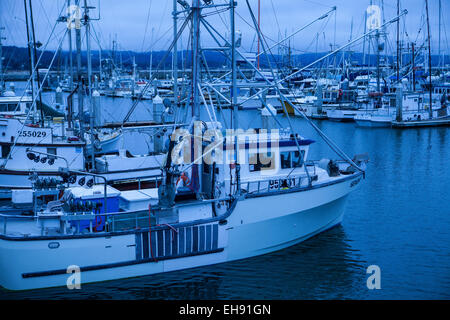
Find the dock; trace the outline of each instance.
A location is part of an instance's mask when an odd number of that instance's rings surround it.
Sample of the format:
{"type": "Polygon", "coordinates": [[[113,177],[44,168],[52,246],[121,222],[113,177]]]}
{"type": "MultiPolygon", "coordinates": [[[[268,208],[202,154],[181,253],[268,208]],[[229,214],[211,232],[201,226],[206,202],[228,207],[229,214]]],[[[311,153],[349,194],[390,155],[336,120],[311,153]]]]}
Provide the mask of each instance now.
{"type": "Polygon", "coordinates": [[[443,119],[433,119],[427,120],[407,121],[403,121],[399,122],[395,121],[392,122],[392,127],[395,128],[406,128],[427,127],[449,126],[450,126],[450,118],[447,118],[443,119]]]}

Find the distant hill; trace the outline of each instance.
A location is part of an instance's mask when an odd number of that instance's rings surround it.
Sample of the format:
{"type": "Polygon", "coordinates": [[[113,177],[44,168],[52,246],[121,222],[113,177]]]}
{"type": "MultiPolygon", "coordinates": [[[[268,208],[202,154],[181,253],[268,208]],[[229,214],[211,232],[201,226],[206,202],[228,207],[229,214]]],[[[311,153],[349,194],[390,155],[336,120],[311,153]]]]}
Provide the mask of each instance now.
{"type": "MultiPolygon", "coordinates": [[[[28,70],[30,66],[30,61],[27,48],[11,46],[3,46],[3,66],[5,71],[16,70],[28,70]]],[[[102,59],[111,59],[114,54],[115,65],[119,65],[121,60],[123,68],[131,70],[134,56],[138,69],[148,69],[150,62],[150,52],[141,53],[143,52],[122,51],[114,53],[110,51],[102,51],[102,59]]],[[[305,66],[328,53],[306,53],[291,56],[291,65],[300,66],[305,66]]],[[[205,51],[205,57],[210,68],[220,68],[227,64],[227,60],[221,53],[214,51],[205,51]]],[[[66,51],[61,51],[56,58],[52,70],[63,70],[69,65],[68,60],[70,54],[66,51]]],[[[191,56],[190,51],[184,51],[178,53],[179,68],[185,67],[189,68],[191,64],[191,56]]],[[[55,51],[45,51],[39,65],[40,68],[48,68],[55,51]]],[[[327,62],[332,65],[336,59],[337,64],[341,63],[343,54],[348,59],[350,53],[346,52],[340,52],[335,55],[324,60],[322,64],[327,62]]],[[[152,59],[152,68],[156,68],[165,54],[165,51],[154,51],[152,59]]],[[[275,67],[280,66],[287,61],[286,57],[275,55],[270,58],[271,65],[275,67]]],[[[354,64],[362,65],[363,61],[363,54],[359,52],[351,53],[351,59],[354,64]]],[[[99,51],[92,51],[92,67],[97,70],[99,66],[99,51]]],[[[170,53],[162,64],[161,69],[171,69],[172,65],[172,54],[170,53]]],[[[372,54],[370,57],[366,54],[366,64],[370,61],[371,66],[376,64],[376,56],[372,54]]],[[[268,67],[268,59],[263,54],[260,60],[260,64],[263,68],[268,67]]],[[[389,63],[394,63],[396,57],[383,55],[389,63]]],[[[82,65],[86,66],[86,52],[82,51],[82,65]]],[[[438,56],[433,54],[432,59],[432,65],[438,64],[438,56]]],[[[404,63],[408,63],[411,57],[407,54],[404,54],[404,63]]],[[[450,55],[445,55],[445,64],[450,64],[450,55]]],[[[73,53],[73,62],[75,67],[75,53],[73,53]]],[[[419,63],[424,60],[419,58],[415,60],[419,63]]],[[[40,51],[38,51],[38,56],[40,55],[40,51]]]]}

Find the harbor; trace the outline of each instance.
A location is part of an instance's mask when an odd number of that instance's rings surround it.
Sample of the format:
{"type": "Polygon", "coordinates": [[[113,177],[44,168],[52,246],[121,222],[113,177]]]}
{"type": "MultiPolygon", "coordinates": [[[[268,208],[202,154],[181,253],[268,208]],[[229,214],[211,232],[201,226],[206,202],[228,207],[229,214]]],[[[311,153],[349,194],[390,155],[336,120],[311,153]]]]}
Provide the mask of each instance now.
{"type": "Polygon", "coordinates": [[[28,37],[29,73],[11,68],[13,56],[1,37],[0,84],[0,299],[160,299],[191,300],[214,299],[352,299],[356,300],[427,299],[450,299],[450,219],[446,205],[450,200],[446,187],[450,157],[450,59],[445,34],[441,1],[432,4],[433,19],[440,19],[430,28],[429,0],[422,1],[420,34],[414,42],[401,24],[417,11],[398,0],[390,1],[385,15],[385,1],[369,1],[358,32],[351,21],[350,36],[309,57],[293,54],[303,33],[316,24],[332,35],[338,7],[320,7],[301,24],[279,33],[276,41],[266,34],[261,20],[261,1],[167,1],[172,37],[167,33],[167,44],[159,52],[155,48],[150,4],[145,29],[150,51],[125,53],[117,36],[109,37],[108,49],[100,47],[99,32],[102,21],[97,1],[62,0],[57,9],[65,13],[52,18],[60,33],[37,45],[31,0],[24,2],[26,20],[21,23],[28,37]],[[249,40],[241,31],[244,14],[253,33],[252,50],[246,50],[249,40]],[[369,283],[372,268],[382,273],[382,282],[369,283]],[[438,49],[431,49],[431,32],[439,32],[438,49]]]}

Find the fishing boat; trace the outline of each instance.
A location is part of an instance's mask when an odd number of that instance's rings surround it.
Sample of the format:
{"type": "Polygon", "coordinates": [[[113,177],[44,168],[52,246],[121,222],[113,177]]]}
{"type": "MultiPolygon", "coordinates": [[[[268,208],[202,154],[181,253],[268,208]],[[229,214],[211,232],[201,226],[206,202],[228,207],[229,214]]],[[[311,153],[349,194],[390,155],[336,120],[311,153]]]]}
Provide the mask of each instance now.
{"type": "MultiPolygon", "coordinates": [[[[233,127],[223,130],[219,122],[200,118],[200,97],[201,93],[199,47],[200,21],[215,10],[214,4],[193,0],[191,6],[185,3],[179,12],[176,2],[174,8],[174,20],[180,12],[189,12],[186,22],[191,21],[193,38],[192,97],[193,118],[188,129],[176,126],[170,136],[168,150],[162,167],[161,182],[156,187],[139,190],[119,191],[107,185],[107,179],[101,175],[62,167],[58,171],[60,178],[52,180],[33,175],[32,203],[22,204],[20,195],[10,207],[3,207],[0,216],[0,269],[0,285],[10,290],[20,290],[69,285],[79,282],[86,283],[155,274],[243,259],[272,252],[294,245],[341,223],[344,215],[347,196],[359,186],[365,174],[366,155],[359,155],[352,159],[346,155],[310,121],[323,139],[343,160],[309,160],[309,149],[315,142],[298,134],[293,128],[265,130],[254,128],[242,133],[238,126],[236,83],[236,56],[231,54],[232,78],[230,85],[231,102],[234,111],[233,127]],[[70,181],[77,181],[77,187],[68,185],[70,181]],[[102,179],[104,184],[96,184],[94,179],[102,179]]],[[[234,0],[227,6],[230,11],[231,39],[225,43],[232,53],[235,49],[234,0]]],[[[290,103],[279,89],[277,81],[271,81],[260,74],[277,92],[284,103],[290,103]]]]}

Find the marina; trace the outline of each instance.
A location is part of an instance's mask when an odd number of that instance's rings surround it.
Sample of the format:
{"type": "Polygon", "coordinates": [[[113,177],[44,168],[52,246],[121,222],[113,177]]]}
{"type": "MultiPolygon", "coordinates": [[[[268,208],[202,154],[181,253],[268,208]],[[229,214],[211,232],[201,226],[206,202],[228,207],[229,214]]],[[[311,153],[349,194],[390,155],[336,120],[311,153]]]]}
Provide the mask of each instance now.
{"type": "MultiPolygon", "coordinates": [[[[426,12],[422,21],[427,31],[419,49],[413,42],[401,54],[399,25],[410,13],[395,0],[396,12],[365,28],[363,32],[305,63],[292,63],[293,37],[305,28],[336,15],[336,6],[331,7],[300,28],[269,42],[260,25],[260,6],[250,1],[170,1],[173,37],[158,56],[151,46],[149,68],[141,67],[133,55],[125,67],[116,37],[112,42],[112,50],[95,50],[98,8],[85,1],[62,1],[60,9],[69,8],[69,16],[59,16],[55,26],[67,23],[46,68],[40,63],[33,29],[32,0],[25,4],[31,75],[24,81],[1,81],[0,110],[0,298],[203,299],[449,299],[450,286],[449,259],[450,220],[445,205],[450,199],[446,189],[450,131],[450,75],[447,55],[439,54],[432,64],[428,1],[424,1],[426,12]],[[242,34],[235,25],[245,10],[253,30],[256,53],[244,51],[242,34]],[[373,265],[382,267],[383,290],[370,290],[368,271],[373,265]],[[53,64],[69,38],[70,66],[61,71],[53,64]],[[350,47],[364,42],[368,64],[351,57],[350,47]],[[397,46],[388,53],[384,46],[389,31],[397,37],[397,46]],[[211,68],[211,51],[223,55],[223,66],[211,68]],[[226,35],[215,26],[226,19],[226,35]],[[276,58],[270,50],[279,49],[276,58]]],[[[439,20],[443,12],[439,1],[439,20]]]]}

